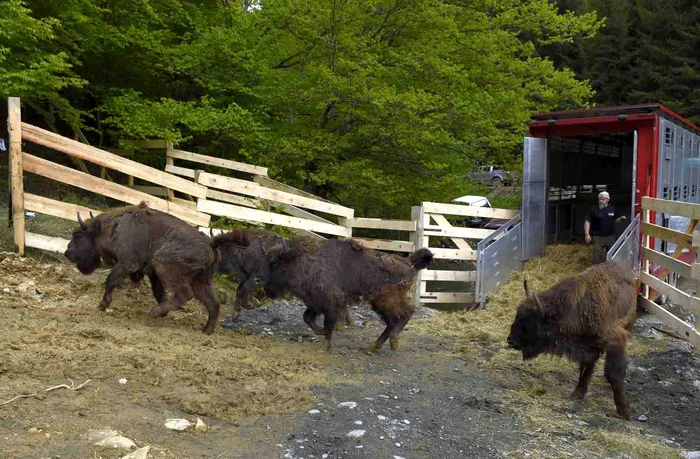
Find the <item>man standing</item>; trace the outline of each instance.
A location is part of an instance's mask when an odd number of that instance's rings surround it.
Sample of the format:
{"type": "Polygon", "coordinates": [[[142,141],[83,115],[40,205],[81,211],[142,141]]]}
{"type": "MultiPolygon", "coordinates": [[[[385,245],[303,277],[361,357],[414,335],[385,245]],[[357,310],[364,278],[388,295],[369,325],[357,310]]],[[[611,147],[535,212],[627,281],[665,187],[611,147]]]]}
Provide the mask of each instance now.
{"type": "Polygon", "coordinates": [[[585,243],[590,244],[593,240],[593,260],[594,264],[600,263],[605,261],[608,251],[616,241],[615,232],[615,223],[627,217],[619,216],[618,212],[614,207],[609,205],[610,197],[608,192],[604,191],[598,194],[598,205],[590,208],[586,216],[584,225],[585,243]]]}

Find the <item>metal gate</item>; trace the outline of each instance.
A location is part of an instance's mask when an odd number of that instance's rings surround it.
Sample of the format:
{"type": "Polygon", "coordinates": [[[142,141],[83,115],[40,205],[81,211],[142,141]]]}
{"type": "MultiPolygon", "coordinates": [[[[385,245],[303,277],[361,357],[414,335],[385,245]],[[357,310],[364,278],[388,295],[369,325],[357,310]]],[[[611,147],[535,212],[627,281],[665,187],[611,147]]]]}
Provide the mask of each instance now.
{"type": "Polygon", "coordinates": [[[542,138],[525,137],[524,144],[523,197],[522,202],[523,215],[522,224],[523,228],[522,247],[522,260],[527,260],[531,258],[544,255],[546,244],[547,191],[547,140],[542,138]]]}
{"type": "Polygon", "coordinates": [[[636,276],[639,276],[641,264],[640,253],[640,235],[641,221],[639,213],[629,226],[625,230],[608,252],[606,260],[610,261],[627,263],[634,272],[636,276]]]}
{"type": "Polygon", "coordinates": [[[511,271],[516,270],[522,270],[522,231],[523,227],[522,220],[522,213],[519,214],[489,236],[478,243],[477,248],[477,268],[476,301],[483,307],[488,294],[495,293],[507,280],[511,271]]]}

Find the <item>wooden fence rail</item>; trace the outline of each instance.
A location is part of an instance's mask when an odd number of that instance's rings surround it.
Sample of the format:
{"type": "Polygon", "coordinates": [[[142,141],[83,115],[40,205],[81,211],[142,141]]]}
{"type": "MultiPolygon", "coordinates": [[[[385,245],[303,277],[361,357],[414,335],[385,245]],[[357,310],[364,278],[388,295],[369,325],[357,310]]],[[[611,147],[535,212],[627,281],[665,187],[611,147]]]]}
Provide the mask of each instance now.
{"type": "Polygon", "coordinates": [[[640,296],[640,303],[648,311],[656,316],[681,337],[692,343],[696,348],[700,348],[700,333],[690,324],[681,319],[662,306],[654,303],[655,293],[666,295],[670,301],[697,315],[700,314],[700,299],[681,291],[665,281],[666,276],[672,272],[690,279],[700,280],[700,264],[694,262],[692,265],[676,259],[685,247],[693,249],[697,253],[700,248],[700,237],[693,234],[700,218],[700,205],[644,197],[642,201],[644,220],[642,226],[643,241],[642,245],[642,270],[639,281],[645,286],[640,296]],[[690,224],[686,233],[672,230],[651,223],[651,211],[690,218],[690,224]],[[676,251],[671,257],[653,249],[651,237],[677,244],[676,251]],[[652,264],[657,267],[662,267],[662,269],[652,269],[652,264]]]}

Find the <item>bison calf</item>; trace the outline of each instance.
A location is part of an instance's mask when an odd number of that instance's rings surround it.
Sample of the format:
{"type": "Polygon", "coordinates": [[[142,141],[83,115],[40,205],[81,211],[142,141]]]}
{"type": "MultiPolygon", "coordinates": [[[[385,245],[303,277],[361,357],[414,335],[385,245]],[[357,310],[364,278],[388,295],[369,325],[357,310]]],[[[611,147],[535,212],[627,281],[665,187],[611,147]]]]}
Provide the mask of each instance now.
{"type": "Polygon", "coordinates": [[[74,232],[64,255],[85,275],[93,273],[103,262],[112,269],[106,281],[105,292],[99,308],[106,309],[112,301],[112,292],[128,275],[135,283],[148,274],[151,281],[153,294],[159,304],[150,311],[151,317],[163,317],[194,297],[204,303],[209,315],[208,320],[202,331],[208,334],[213,333],[219,315],[219,302],[212,287],[212,281],[217,262],[216,252],[211,247],[209,238],[175,217],[147,207],[144,202],[138,206],[131,206],[103,213],[84,222],[78,213],[79,227],[74,232]],[[166,299],[166,291],[172,292],[172,298],[166,299]]]}
{"type": "Polygon", "coordinates": [[[308,238],[290,240],[288,247],[279,247],[280,255],[274,259],[269,269],[265,290],[269,298],[276,298],[288,291],[305,302],[307,308],[303,315],[304,320],[315,333],[325,335],[330,350],[333,331],[337,321],[347,316],[347,305],[359,302],[362,297],[369,301],[373,309],[386,324],[386,328],[369,350],[369,354],[381,348],[386,340],[390,339],[391,348],[396,349],[399,343],[398,336],[413,314],[414,308],[408,303],[407,294],[413,284],[417,271],[427,267],[434,256],[428,249],[421,249],[404,258],[379,253],[364,247],[355,240],[331,240],[319,242],[308,238]],[[324,317],[324,327],[319,327],[315,321],[321,313],[324,317]]]}
{"type": "Polygon", "coordinates": [[[622,264],[604,263],[590,268],[576,276],[565,279],[540,295],[530,292],[526,280],[525,285],[526,300],[519,306],[508,339],[509,346],[522,352],[523,359],[529,360],[543,353],[565,356],[580,365],[579,381],[571,397],[578,399],[584,398],[597,361],[605,352],[605,376],[612,388],[617,412],[624,420],[631,420],[631,408],[625,394],[625,379],[626,363],[625,350],[628,334],[636,316],[636,286],[633,272],[622,264]]]}

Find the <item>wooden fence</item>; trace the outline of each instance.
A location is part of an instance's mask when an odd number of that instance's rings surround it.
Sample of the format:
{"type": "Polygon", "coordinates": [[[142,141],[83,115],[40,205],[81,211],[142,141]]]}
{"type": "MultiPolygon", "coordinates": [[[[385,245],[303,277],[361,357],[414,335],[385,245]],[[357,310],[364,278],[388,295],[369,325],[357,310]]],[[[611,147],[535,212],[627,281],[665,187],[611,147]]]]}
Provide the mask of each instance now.
{"type": "Polygon", "coordinates": [[[674,287],[665,279],[674,273],[689,279],[700,280],[700,263],[689,264],[677,259],[683,249],[693,250],[697,254],[700,249],[700,235],[694,232],[700,218],[700,205],[644,197],[641,202],[644,215],[642,226],[642,270],[640,274],[640,281],[644,286],[640,296],[640,302],[645,309],[656,316],[681,337],[692,343],[696,348],[700,348],[700,334],[693,326],[675,315],[663,306],[657,304],[652,300],[659,294],[665,294],[671,302],[695,314],[696,318],[700,316],[700,298],[686,293],[674,287]],[[655,219],[652,214],[657,212],[690,218],[690,224],[686,232],[677,231],[654,224],[655,219]],[[670,256],[653,249],[652,237],[677,244],[676,251],[670,256]]]}
{"type": "Polygon", "coordinates": [[[355,217],[354,210],[269,178],[267,168],[175,149],[170,141],[162,140],[132,141],[135,148],[164,150],[166,156],[165,171],[143,165],[131,159],[121,150],[105,151],[22,122],[19,98],[10,98],[8,124],[10,136],[10,175],[13,219],[13,234],[17,253],[24,254],[25,246],[63,253],[68,243],[66,239],[25,232],[24,217],[26,209],[76,222],[78,213],[84,216],[100,214],[98,210],[24,192],[22,178],[24,171],[126,203],[135,204],[145,201],[155,209],[172,214],[208,233],[212,216],[220,216],[260,225],[267,224],[284,226],[321,239],[328,237],[351,238],[356,229],[398,232],[404,234],[401,240],[359,237],[353,237],[367,247],[407,254],[423,247],[431,249],[437,260],[460,260],[467,263],[464,271],[431,269],[421,272],[412,295],[416,303],[472,303],[476,300],[473,292],[428,291],[428,282],[448,282],[469,283],[476,281],[475,261],[477,253],[467,241],[481,239],[491,234],[491,230],[453,226],[444,215],[510,219],[517,211],[477,208],[466,206],[426,202],[412,209],[411,220],[392,220],[355,217]],[[86,170],[76,170],[21,151],[22,139],[66,154],[73,158],[94,163],[102,168],[101,177],[92,176],[86,170]],[[456,248],[435,247],[430,245],[430,237],[448,238],[456,248]],[[123,185],[110,180],[106,168],[127,175],[127,183],[123,185]],[[215,168],[250,176],[248,180],[211,172],[215,168]],[[207,171],[193,168],[191,164],[207,166],[207,171]],[[135,178],[148,183],[144,185],[133,183],[135,178]]]}

